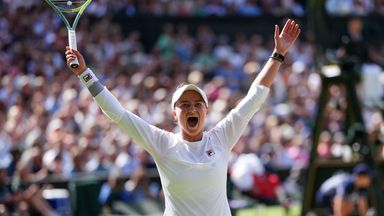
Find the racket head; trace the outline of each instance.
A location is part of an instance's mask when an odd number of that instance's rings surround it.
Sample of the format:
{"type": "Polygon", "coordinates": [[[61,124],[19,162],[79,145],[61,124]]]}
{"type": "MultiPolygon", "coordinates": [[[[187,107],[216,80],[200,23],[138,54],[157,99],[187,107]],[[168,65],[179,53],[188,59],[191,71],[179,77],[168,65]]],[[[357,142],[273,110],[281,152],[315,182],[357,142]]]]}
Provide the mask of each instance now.
{"type": "Polygon", "coordinates": [[[45,0],[48,4],[52,6],[54,9],[59,11],[63,13],[75,13],[77,12],[82,13],[85,9],[91,2],[93,0],[45,0]]]}
{"type": "Polygon", "coordinates": [[[51,7],[59,16],[63,21],[68,29],[75,29],[79,20],[80,17],[84,11],[92,1],[93,0],[45,0],[51,7]],[[69,19],[72,16],[68,16],[64,15],[67,13],[77,13],[72,25],[69,19]]]}

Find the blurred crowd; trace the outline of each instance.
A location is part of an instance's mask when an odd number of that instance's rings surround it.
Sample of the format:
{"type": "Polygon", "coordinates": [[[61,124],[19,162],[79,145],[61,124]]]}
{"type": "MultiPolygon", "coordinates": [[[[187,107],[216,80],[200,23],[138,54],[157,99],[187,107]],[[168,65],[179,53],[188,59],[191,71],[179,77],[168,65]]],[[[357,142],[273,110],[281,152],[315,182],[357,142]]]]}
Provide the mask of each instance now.
{"type": "MultiPolygon", "coordinates": [[[[120,13],[128,16],[145,15],[161,16],[165,15],[178,16],[226,16],[230,15],[251,16],[258,16],[263,14],[284,15],[288,15],[292,14],[300,16],[304,15],[305,0],[291,0],[287,1],[279,0],[200,0],[196,1],[180,0],[163,0],[165,1],[149,0],[142,1],[140,0],[124,0],[113,2],[105,0],[93,0],[89,10],[97,16],[103,16],[107,14],[115,14],[120,13]]],[[[12,2],[11,10],[15,10],[19,7],[29,7],[32,5],[42,4],[37,0],[32,0],[25,4],[22,0],[13,1],[3,0],[5,2],[12,2]]]]}
{"type": "MultiPolygon", "coordinates": [[[[54,176],[69,178],[81,174],[117,172],[124,175],[142,176],[143,170],[154,166],[152,159],[101,112],[88,91],[70,71],[65,64],[64,54],[67,43],[67,30],[57,15],[47,6],[42,6],[40,1],[2,0],[0,6],[0,167],[13,182],[13,190],[25,190],[32,183],[54,176]]],[[[186,25],[165,24],[156,42],[149,50],[145,49],[141,33],[134,30],[125,35],[121,26],[112,22],[109,16],[91,25],[92,17],[99,17],[106,13],[122,10],[128,15],[144,14],[163,15],[217,15],[222,16],[230,14],[257,15],[268,13],[283,15],[295,14],[299,16],[304,14],[304,1],[255,1],[251,0],[183,1],[116,1],[94,0],[77,27],[78,49],[82,51],[88,64],[128,111],[134,112],[150,123],[169,131],[178,131],[171,117],[170,97],[175,87],[182,82],[190,82],[201,86],[209,97],[210,106],[207,121],[208,129],[218,122],[246,93],[252,81],[273,50],[273,24],[269,38],[239,33],[232,38],[216,32],[202,23],[194,32],[186,25]],[[283,13],[288,9],[293,11],[283,13]]],[[[323,59],[322,54],[316,52],[316,43],[309,32],[305,32],[290,51],[271,90],[268,100],[251,121],[248,128],[235,147],[233,153],[233,162],[242,154],[252,154],[258,157],[265,168],[269,170],[307,167],[311,143],[311,135],[317,108],[317,101],[321,88],[321,79],[318,70],[319,59],[323,59]]],[[[346,105],[343,87],[334,86],[329,90],[333,98],[327,106],[324,131],[319,139],[319,153],[322,158],[346,157],[346,138],[343,132],[346,105]]],[[[363,110],[370,139],[379,146],[378,157],[383,158],[382,144],[384,139],[383,117],[376,107],[363,110]]],[[[382,62],[372,57],[365,59],[365,65],[374,66],[381,73],[382,62]]],[[[381,45],[368,49],[369,56],[384,56],[384,50],[381,45]]],[[[377,4],[383,1],[351,1],[364,3],[377,4]]]]}
{"type": "MultiPolygon", "coordinates": [[[[314,3],[304,0],[199,0],[195,1],[181,0],[164,0],[160,1],[154,0],[124,0],[113,2],[105,0],[93,0],[92,4],[88,10],[96,16],[100,17],[110,14],[122,14],[128,16],[146,15],[155,16],[247,16],[273,15],[274,16],[305,16],[308,5],[314,3]]],[[[384,0],[325,0],[326,11],[333,15],[361,15],[378,14],[382,15],[384,12],[384,0]]],[[[9,5],[9,9],[15,11],[19,8],[28,8],[42,3],[37,0],[31,0],[27,2],[20,0],[2,0],[0,4],[9,5]]]]}

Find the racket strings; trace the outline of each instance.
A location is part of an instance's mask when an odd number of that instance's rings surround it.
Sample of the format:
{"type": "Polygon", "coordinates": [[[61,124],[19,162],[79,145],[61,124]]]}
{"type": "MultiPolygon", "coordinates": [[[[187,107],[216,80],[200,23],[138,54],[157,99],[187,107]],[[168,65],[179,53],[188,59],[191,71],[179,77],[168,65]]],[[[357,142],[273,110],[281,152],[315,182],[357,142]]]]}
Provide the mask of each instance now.
{"type": "Polygon", "coordinates": [[[81,7],[85,2],[86,4],[86,0],[49,0],[58,7],[60,8],[67,9],[73,9],[81,7]]]}
{"type": "Polygon", "coordinates": [[[81,4],[86,2],[86,0],[51,0],[52,2],[59,3],[63,3],[68,4],[68,2],[71,2],[76,4],[76,3],[80,4],[79,3],[81,4]]]}

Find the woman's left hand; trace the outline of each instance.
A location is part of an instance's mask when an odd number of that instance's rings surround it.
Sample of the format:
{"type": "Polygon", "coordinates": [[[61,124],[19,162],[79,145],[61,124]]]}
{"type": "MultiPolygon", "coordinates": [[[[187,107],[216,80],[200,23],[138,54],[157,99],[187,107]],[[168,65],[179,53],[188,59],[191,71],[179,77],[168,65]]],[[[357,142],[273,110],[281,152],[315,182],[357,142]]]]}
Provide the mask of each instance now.
{"type": "Polygon", "coordinates": [[[294,43],[298,37],[301,31],[300,27],[294,20],[288,19],[285,24],[280,34],[280,32],[279,25],[275,25],[275,32],[274,36],[275,46],[275,51],[283,55],[287,53],[289,49],[294,43]]]}

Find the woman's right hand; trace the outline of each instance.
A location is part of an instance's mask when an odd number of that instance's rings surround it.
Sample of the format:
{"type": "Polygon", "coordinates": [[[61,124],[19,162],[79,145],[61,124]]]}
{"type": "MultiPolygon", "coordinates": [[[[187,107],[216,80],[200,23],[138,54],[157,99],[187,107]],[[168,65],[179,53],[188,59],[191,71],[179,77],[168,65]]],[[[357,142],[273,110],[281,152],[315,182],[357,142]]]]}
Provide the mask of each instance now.
{"type": "Polygon", "coordinates": [[[82,55],[79,51],[72,49],[70,49],[67,45],[65,54],[66,54],[67,65],[71,70],[71,71],[77,75],[79,75],[84,72],[87,68],[85,61],[82,55]],[[74,68],[70,67],[70,62],[71,62],[77,57],[79,64],[80,65],[76,68],[74,68]]]}

